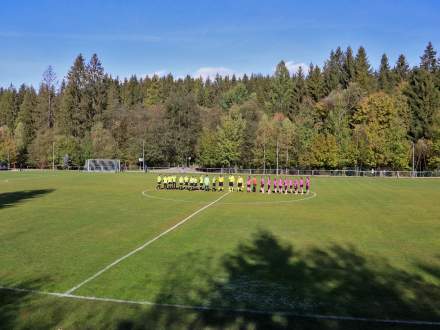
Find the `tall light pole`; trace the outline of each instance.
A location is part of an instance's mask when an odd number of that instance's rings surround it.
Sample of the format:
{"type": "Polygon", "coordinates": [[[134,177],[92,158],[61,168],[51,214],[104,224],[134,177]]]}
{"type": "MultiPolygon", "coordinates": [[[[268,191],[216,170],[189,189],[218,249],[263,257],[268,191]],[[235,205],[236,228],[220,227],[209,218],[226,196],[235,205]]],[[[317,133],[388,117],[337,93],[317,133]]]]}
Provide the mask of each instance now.
{"type": "Polygon", "coordinates": [[[55,148],[55,142],[53,142],[52,145],[52,169],[54,172],[55,168],[55,150],[54,152],[55,148]]]}
{"type": "Polygon", "coordinates": [[[279,146],[278,135],[277,137],[276,152],[276,173],[278,176],[279,172],[279,146]]]}
{"type": "Polygon", "coordinates": [[[145,142],[143,139],[142,143],[143,142],[142,160],[142,169],[144,173],[145,171],[145,142]]]}
{"type": "Polygon", "coordinates": [[[263,131],[263,174],[266,174],[266,133],[267,132],[263,131]]]}
{"type": "Polygon", "coordinates": [[[265,173],[266,169],[266,149],[265,144],[264,142],[263,149],[263,174],[267,174],[265,173]]]}
{"type": "Polygon", "coordinates": [[[414,178],[415,174],[415,169],[414,165],[415,166],[414,162],[415,158],[415,149],[414,142],[412,142],[412,175],[414,178]]]}

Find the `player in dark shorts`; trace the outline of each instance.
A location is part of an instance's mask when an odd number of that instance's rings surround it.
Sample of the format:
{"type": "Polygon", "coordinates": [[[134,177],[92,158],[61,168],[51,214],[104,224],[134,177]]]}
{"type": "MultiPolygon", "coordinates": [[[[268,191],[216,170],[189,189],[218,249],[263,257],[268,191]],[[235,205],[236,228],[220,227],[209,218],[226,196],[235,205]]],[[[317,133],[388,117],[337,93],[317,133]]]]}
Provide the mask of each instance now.
{"type": "Polygon", "coordinates": [[[252,180],[252,192],[256,192],[257,190],[257,178],[254,176],[252,180]]]}
{"type": "Polygon", "coordinates": [[[223,191],[224,179],[223,175],[221,175],[218,180],[219,182],[219,191],[223,191]]]}
{"type": "Polygon", "coordinates": [[[189,178],[190,177],[186,176],[184,178],[184,187],[187,191],[188,190],[189,182],[189,178]]]}
{"type": "Polygon", "coordinates": [[[237,179],[237,190],[238,192],[242,192],[243,190],[243,180],[242,176],[239,176],[237,179]]]}
{"type": "Polygon", "coordinates": [[[306,188],[306,193],[308,194],[310,191],[310,177],[306,177],[306,184],[305,182],[306,188]]]}
{"type": "Polygon", "coordinates": [[[230,175],[228,179],[229,183],[229,191],[231,192],[235,191],[234,190],[235,177],[232,175],[230,175]]]}
{"type": "Polygon", "coordinates": [[[216,187],[217,182],[217,178],[215,175],[212,180],[212,191],[216,191],[217,190],[216,187]]]}

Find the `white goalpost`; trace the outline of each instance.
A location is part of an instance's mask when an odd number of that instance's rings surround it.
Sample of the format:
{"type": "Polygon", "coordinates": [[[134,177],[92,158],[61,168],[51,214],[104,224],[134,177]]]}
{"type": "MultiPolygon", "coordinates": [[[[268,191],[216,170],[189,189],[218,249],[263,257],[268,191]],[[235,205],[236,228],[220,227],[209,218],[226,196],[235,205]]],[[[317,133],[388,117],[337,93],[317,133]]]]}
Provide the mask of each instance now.
{"type": "Polygon", "coordinates": [[[120,160],[116,159],[89,159],[85,161],[84,171],[91,172],[119,172],[121,169],[120,164],[120,160]]]}

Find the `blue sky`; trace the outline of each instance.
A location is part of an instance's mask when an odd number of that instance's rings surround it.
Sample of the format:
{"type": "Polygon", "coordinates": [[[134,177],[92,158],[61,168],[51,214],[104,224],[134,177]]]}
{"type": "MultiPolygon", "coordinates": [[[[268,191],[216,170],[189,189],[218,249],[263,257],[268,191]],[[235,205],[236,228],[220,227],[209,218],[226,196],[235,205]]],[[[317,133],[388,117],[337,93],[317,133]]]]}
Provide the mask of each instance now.
{"type": "Polygon", "coordinates": [[[301,1],[214,0],[196,1],[138,1],[58,0],[20,1],[6,0],[1,3],[0,18],[0,86],[17,85],[24,83],[38,85],[43,71],[50,65],[54,67],[59,79],[63,78],[77,54],[82,53],[88,58],[95,52],[100,57],[107,72],[119,77],[169,72],[176,76],[221,73],[271,73],[278,62],[283,58],[293,70],[302,64],[314,63],[322,65],[332,48],[351,45],[355,49],[361,45],[366,47],[371,64],[376,68],[383,52],[387,53],[392,64],[400,53],[404,53],[412,66],[416,65],[428,41],[440,49],[440,1],[417,0],[301,1]]]}

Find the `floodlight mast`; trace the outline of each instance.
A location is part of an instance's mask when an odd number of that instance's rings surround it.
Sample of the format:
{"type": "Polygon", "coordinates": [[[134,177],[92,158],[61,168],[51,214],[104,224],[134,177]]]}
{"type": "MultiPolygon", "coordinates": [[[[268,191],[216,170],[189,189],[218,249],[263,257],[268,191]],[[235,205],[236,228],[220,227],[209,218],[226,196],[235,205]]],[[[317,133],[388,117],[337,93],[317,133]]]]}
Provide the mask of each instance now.
{"type": "Polygon", "coordinates": [[[52,169],[54,172],[55,168],[55,150],[54,152],[55,146],[55,142],[53,142],[52,145],[52,169]]]}
{"type": "Polygon", "coordinates": [[[142,155],[143,153],[142,158],[142,169],[144,173],[145,171],[145,142],[143,139],[143,150],[142,155]]]}
{"type": "Polygon", "coordinates": [[[279,172],[279,144],[278,137],[277,135],[276,148],[276,173],[278,176],[279,172]]]}
{"type": "Polygon", "coordinates": [[[412,175],[414,178],[415,174],[414,162],[415,156],[415,152],[414,148],[415,150],[414,142],[412,142],[412,175]]]}

